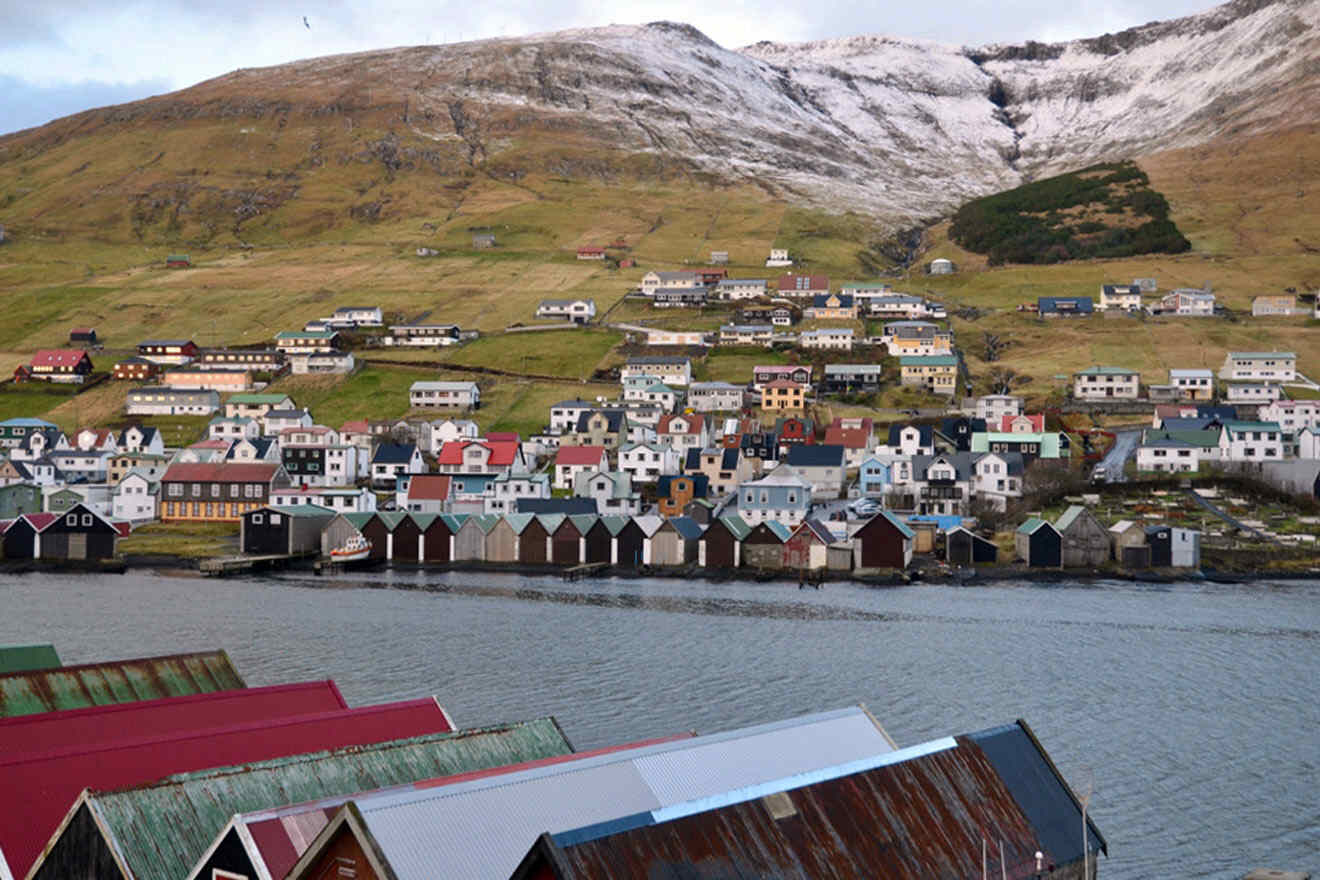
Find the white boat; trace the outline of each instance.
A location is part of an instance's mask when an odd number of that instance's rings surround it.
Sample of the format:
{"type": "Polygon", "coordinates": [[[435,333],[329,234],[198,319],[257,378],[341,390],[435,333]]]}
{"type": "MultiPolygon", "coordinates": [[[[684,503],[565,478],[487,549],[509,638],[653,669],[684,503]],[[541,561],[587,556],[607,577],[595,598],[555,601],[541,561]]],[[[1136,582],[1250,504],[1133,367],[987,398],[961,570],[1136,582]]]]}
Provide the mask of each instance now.
{"type": "Polygon", "coordinates": [[[341,547],[331,549],[330,554],[331,559],[336,562],[351,562],[366,559],[372,550],[372,543],[360,535],[354,535],[341,547]]]}

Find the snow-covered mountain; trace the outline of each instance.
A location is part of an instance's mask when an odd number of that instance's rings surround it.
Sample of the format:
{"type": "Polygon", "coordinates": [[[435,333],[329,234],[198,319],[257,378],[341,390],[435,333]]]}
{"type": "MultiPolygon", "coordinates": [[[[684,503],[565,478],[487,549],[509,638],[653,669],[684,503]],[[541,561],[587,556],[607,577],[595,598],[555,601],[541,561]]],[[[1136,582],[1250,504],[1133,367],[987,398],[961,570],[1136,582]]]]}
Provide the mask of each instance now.
{"type": "Polygon", "coordinates": [[[722,48],[689,26],[669,23],[574,30],[524,37],[336,56],[234,73],[170,95],[72,118],[84,129],[96,114],[108,122],[281,114],[314,118],[391,108],[390,124],[472,164],[489,164],[516,175],[528,141],[563,143],[563,173],[593,173],[592,155],[639,154],[729,180],[749,180],[779,195],[827,207],[857,209],[896,223],[939,217],[970,197],[1009,188],[1029,178],[1090,164],[1320,119],[1320,0],[1236,0],[1203,14],[1070,43],[968,48],[909,39],[867,36],[799,44],[760,43],[736,50],[722,48]]]}

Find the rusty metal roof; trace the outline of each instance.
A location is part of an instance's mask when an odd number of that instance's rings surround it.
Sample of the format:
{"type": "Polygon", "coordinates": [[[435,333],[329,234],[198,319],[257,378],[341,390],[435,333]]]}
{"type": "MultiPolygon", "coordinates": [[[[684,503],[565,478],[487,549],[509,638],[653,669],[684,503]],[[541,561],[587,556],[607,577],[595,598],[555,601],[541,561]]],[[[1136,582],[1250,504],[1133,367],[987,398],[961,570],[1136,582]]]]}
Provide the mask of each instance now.
{"type": "Polygon", "coordinates": [[[55,648],[47,643],[36,645],[12,646],[0,646],[0,675],[18,672],[28,672],[59,667],[61,663],[55,648]]]}
{"type": "Polygon", "coordinates": [[[528,722],[423,736],[298,755],[178,775],[139,787],[89,793],[85,800],[102,833],[135,880],[182,880],[218,838],[233,815],[379,787],[571,753],[570,745],[553,719],[545,718],[528,722]]]}
{"type": "Polygon", "coordinates": [[[88,664],[0,675],[0,717],[11,717],[35,713],[243,688],[245,683],[223,650],[88,664]]]}
{"type": "Polygon", "coordinates": [[[982,876],[983,857],[990,876],[1029,877],[1034,869],[1036,850],[1043,850],[1048,861],[1060,867],[1067,864],[1045,846],[1040,833],[1024,813],[992,761],[972,738],[962,737],[907,759],[857,771],[805,784],[771,785],[729,793],[727,803],[710,808],[703,802],[641,813],[569,832],[542,835],[513,877],[552,877],[556,880],[724,880],[735,877],[830,878],[841,880],[884,878],[969,878],[982,876]]]}

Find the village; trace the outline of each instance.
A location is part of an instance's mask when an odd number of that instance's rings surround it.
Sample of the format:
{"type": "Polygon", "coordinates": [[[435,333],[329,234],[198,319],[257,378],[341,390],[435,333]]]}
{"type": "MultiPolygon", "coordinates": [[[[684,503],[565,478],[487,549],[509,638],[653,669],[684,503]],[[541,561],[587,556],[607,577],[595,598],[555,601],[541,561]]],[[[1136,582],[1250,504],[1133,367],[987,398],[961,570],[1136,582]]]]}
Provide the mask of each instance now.
{"type": "MultiPolygon", "coordinates": [[[[729,277],[727,252],[714,251],[704,268],[647,271],[624,299],[630,321],[609,322],[630,341],[614,394],[553,402],[538,433],[482,430],[476,420],[489,379],[414,381],[407,390],[409,417],[382,422],[351,412],[313,412],[279,389],[283,376],[350,375],[381,353],[461,347],[481,335],[444,322],[387,323],[382,305],[340,306],[324,318],[278,332],[270,344],[204,348],[191,339],[146,339],[107,366],[95,327],[70,328],[68,348],[39,350],[14,372],[14,385],[130,383],[121,422],[67,433],[37,417],[0,421],[0,522],[5,560],[57,565],[114,560],[139,535],[204,526],[232,536],[235,560],[201,565],[217,574],[251,569],[242,557],[274,563],[319,559],[332,563],[547,566],[579,573],[604,569],[776,573],[801,580],[1001,567],[1104,572],[1202,568],[1202,549],[1273,548],[1313,554],[1317,518],[1283,504],[1262,519],[1262,500],[1239,497],[1244,480],[1279,495],[1315,499],[1320,486],[1320,386],[1297,370],[1294,351],[1226,351],[1219,370],[1188,366],[1150,377],[1119,364],[1076,364],[1063,401],[1032,406],[1009,388],[974,389],[944,303],[878,282],[843,282],[791,271],[775,279],[729,277]],[[746,381],[698,381],[693,364],[712,350],[748,353],[746,381]],[[729,316],[715,331],[676,328],[673,316],[711,305],[729,316]],[[169,444],[166,424],[181,416],[203,425],[204,436],[169,444]],[[819,424],[813,416],[825,400],[846,413],[819,424]]],[[[1140,320],[1142,315],[1217,316],[1213,292],[1181,289],[1160,296],[1157,278],[1102,285],[1097,297],[1049,297],[1018,307],[1025,320],[1140,320]]],[[[529,320],[505,331],[534,340],[610,321],[587,299],[543,299],[529,320]]],[[[1296,295],[1261,295],[1253,302],[1252,315],[1320,314],[1320,302],[1300,305],[1296,295]]],[[[795,256],[775,248],[765,267],[792,270],[795,256]]],[[[932,279],[958,270],[939,258],[924,267],[932,279]]],[[[578,260],[605,260],[606,248],[583,246],[578,260]]],[[[175,253],[165,266],[187,270],[190,257],[175,253]]]]}

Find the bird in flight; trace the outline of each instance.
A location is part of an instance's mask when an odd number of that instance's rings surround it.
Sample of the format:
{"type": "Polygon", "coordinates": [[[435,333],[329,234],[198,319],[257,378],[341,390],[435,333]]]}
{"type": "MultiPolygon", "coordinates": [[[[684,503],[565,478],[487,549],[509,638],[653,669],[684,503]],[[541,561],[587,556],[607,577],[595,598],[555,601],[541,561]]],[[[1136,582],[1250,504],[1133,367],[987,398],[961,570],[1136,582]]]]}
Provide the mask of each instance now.
{"type": "Polygon", "coordinates": [[[306,16],[303,16],[303,22],[305,26],[309,29],[310,29],[310,25],[306,16]]]}

